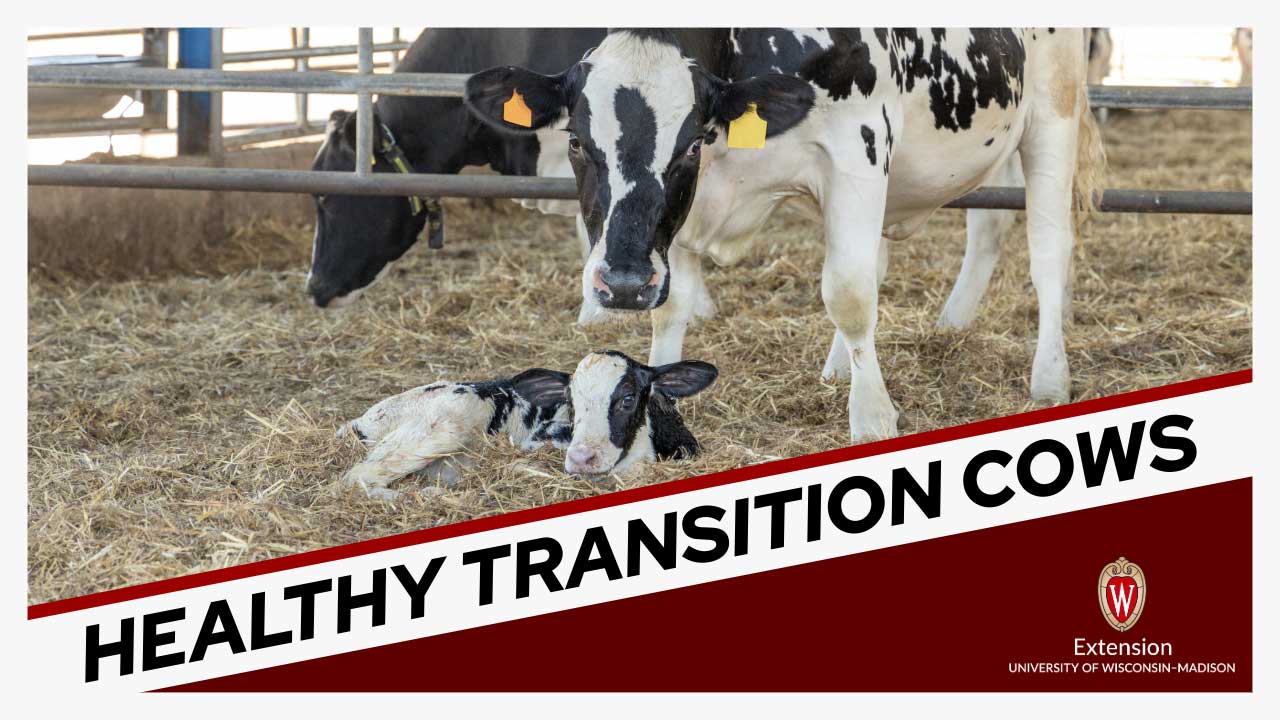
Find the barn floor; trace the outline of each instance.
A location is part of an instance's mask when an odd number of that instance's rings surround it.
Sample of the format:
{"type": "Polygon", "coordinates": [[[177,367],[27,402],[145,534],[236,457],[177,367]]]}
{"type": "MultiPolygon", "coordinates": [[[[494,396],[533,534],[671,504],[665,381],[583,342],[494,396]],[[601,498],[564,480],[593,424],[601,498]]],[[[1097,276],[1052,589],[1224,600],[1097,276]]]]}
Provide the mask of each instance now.
{"type": "MultiPolygon", "coordinates": [[[[653,467],[628,480],[598,484],[564,475],[557,450],[521,456],[503,439],[488,443],[479,464],[454,490],[433,494],[411,478],[395,505],[367,499],[337,482],[361,450],[332,436],[337,425],[388,394],[439,378],[479,379],[540,365],[568,370],[590,349],[613,348],[646,358],[649,323],[640,317],[604,327],[577,328],[579,265],[569,219],[540,217],[504,201],[449,204],[450,244],[440,252],[418,246],[357,304],[321,313],[302,293],[312,229],[263,226],[241,229],[215,253],[220,274],[109,282],[31,272],[29,292],[29,600],[40,602],[483,516],[846,445],[846,385],[818,381],[831,336],[817,284],[822,250],[817,227],[786,207],[767,224],[755,253],[733,268],[711,268],[706,275],[721,316],[690,332],[685,357],[713,361],[722,371],[716,386],[681,405],[706,452],[693,462],[653,467]]],[[[1066,335],[1076,400],[1246,368],[1251,365],[1252,231],[1249,217],[1108,215],[1087,226],[1076,251],[1075,322],[1066,335]]],[[[1009,240],[976,325],[963,333],[933,327],[963,257],[963,213],[942,210],[919,237],[894,244],[889,276],[882,293],[878,346],[889,390],[904,412],[907,433],[1026,411],[1036,318],[1021,221],[1009,240]]],[[[1105,134],[1111,161],[1110,187],[1251,190],[1251,114],[1175,112],[1114,114],[1105,134]]]]}

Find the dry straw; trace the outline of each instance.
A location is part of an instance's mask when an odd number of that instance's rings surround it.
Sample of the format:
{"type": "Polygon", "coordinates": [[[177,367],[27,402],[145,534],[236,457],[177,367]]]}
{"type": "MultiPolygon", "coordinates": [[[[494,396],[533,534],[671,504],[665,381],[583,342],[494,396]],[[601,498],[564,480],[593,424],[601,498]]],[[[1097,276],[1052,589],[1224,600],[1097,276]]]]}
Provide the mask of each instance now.
{"type": "MultiPolygon", "coordinates": [[[[438,492],[410,479],[395,505],[369,500],[336,482],[361,451],[332,437],[336,426],[384,396],[437,378],[470,379],[510,374],[533,365],[569,369],[591,348],[617,348],[641,358],[647,355],[648,325],[641,317],[597,328],[576,328],[579,265],[569,219],[541,217],[502,201],[450,204],[450,244],[440,252],[417,247],[353,308],[321,312],[302,293],[311,228],[260,226],[243,230],[209,254],[211,273],[111,282],[32,273],[29,300],[29,600],[39,602],[550,503],[845,445],[847,385],[818,381],[832,331],[819,298],[819,227],[785,207],[762,229],[757,250],[735,267],[706,272],[722,315],[690,333],[685,357],[714,362],[722,371],[717,385],[681,406],[706,453],[693,462],[656,466],[629,480],[599,484],[564,475],[558,451],[521,455],[498,438],[479,449],[479,464],[456,489],[438,492]]],[[[1091,398],[1251,366],[1251,229],[1249,217],[1104,215],[1088,225],[1076,250],[1075,321],[1066,334],[1075,399],[1091,398]]],[[[939,212],[920,236],[894,245],[890,273],[881,297],[878,343],[889,391],[903,410],[908,433],[1025,411],[1036,319],[1022,224],[1014,228],[975,327],[963,332],[937,330],[933,324],[960,264],[964,243],[962,212],[939,212]]],[[[1252,186],[1249,114],[1113,114],[1106,133],[1112,186],[1247,190],[1252,186]]]]}

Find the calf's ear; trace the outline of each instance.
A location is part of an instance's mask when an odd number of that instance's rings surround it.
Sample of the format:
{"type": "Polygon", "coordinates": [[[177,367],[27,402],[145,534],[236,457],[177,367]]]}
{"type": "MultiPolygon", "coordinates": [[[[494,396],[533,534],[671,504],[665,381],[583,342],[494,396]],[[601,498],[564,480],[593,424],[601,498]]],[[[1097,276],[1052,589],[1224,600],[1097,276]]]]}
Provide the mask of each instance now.
{"type": "Polygon", "coordinates": [[[513,133],[530,133],[547,125],[562,115],[567,105],[564,80],[566,74],[547,76],[514,66],[504,66],[489,69],[472,75],[465,83],[464,102],[471,112],[482,121],[500,130],[513,133]]]}
{"type": "Polygon", "coordinates": [[[786,132],[806,118],[814,103],[814,92],[812,86],[801,78],[778,74],[763,75],[736,82],[727,82],[704,72],[698,81],[704,101],[710,109],[711,117],[718,126],[725,127],[746,113],[751,105],[755,105],[758,116],[766,122],[766,137],[773,137],[786,132]]]}
{"type": "Polygon", "coordinates": [[[718,376],[718,370],[713,364],[697,361],[683,361],[653,368],[652,386],[656,392],[671,398],[679,398],[694,395],[712,384],[718,376]]]}
{"type": "Polygon", "coordinates": [[[523,371],[511,380],[516,393],[534,405],[540,407],[552,407],[566,400],[566,390],[570,381],[570,376],[565,373],[547,369],[537,368],[523,371]]]}

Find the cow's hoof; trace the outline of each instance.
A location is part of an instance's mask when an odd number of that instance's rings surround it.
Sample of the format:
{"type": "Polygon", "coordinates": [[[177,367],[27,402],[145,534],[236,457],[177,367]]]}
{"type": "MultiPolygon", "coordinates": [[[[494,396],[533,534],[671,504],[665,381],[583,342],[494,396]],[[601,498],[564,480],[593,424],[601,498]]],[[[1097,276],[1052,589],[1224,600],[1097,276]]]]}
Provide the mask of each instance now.
{"type": "Polygon", "coordinates": [[[943,310],[938,319],[936,324],[938,328],[943,329],[963,330],[969,328],[976,318],[976,308],[971,310],[954,307],[949,303],[943,310]]]}
{"type": "Polygon", "coordinates": [[[1061,354],[1054,356],[1048,356],[1042,361],[1038,358],[1033,365],[1030,390],[1031,397],[1033,401],[1044,404],[1061,404],[1069,401],[1070,388],[1069,375],[1065,354],[1061,354]]]}
{"type": "Polygon", "coordinates": [[[850,412],[850,434],[852,443],[856,444],[897,437],[902,426],[901,416],[897,409],[892,403],[888,403],[888,407],[875,410],[863,407],[860,412],[850,412]]]}

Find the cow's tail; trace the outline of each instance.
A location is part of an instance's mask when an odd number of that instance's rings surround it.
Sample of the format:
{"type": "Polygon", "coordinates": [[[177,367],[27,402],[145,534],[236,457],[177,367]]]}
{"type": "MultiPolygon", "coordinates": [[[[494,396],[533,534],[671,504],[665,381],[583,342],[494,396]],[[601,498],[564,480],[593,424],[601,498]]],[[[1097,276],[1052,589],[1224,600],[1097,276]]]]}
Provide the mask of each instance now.
{"type": "Polygon", "coordinates": [[[1107,163],[1101,132],[1089,104],[1087,89],[1083,83],[1080,90],[1080,103],[1081,107],[1077,137],[1077,154],[1073,185],[1073,207],[1075,223],[1077,228],[1087,221],[1098,211],[1102,193],[1105,186],[1107,163]]]}

